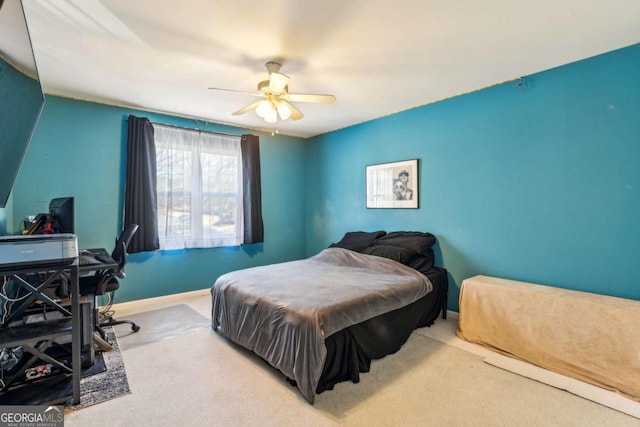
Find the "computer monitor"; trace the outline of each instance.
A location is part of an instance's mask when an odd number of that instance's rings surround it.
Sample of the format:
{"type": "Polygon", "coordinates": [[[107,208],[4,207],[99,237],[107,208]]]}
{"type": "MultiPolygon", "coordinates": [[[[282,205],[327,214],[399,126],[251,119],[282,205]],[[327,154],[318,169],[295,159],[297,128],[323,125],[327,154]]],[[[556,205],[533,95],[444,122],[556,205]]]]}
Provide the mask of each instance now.
{"type": "Polygon", "coordinates": [[[65,197],[61,198],[56,198],[51,200],[49,206],[49,213],[53,219],[53,228],[56,233],[68,233],[75,234],[75,202],[73,197],[65,197]]]}

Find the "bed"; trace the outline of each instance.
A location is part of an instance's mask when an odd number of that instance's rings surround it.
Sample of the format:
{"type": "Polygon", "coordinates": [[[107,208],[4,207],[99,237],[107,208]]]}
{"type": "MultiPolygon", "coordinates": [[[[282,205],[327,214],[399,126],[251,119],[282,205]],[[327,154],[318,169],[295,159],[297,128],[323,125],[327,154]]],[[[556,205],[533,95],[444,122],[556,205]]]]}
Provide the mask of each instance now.
{"type": "Polygon", "coordinates": [[[360,373],[369,371],[371,360],[380,358],[399,350],[415,328],[431,325],[440,313],[445,317],[448,281],[446,269],[433,266],[433,248],[436,239],[431,233],[401,231],[389,232],[349,232],[338,242],[310,258],[235,271],[220,276],[212,288],[212,328],[230,340],[252,351],[284,374],[290,383],[296,385],[305,399],[312,404],[316,394],[333,388],[336,383],[349,380],[358,383],[360,373]]]}

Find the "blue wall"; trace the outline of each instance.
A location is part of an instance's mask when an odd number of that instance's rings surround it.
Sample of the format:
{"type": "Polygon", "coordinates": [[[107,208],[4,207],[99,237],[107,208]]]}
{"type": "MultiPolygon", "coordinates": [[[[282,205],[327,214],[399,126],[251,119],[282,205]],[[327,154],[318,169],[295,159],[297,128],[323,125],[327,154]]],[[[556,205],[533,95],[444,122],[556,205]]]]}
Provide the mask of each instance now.
{"type": "MultiPolygon", "coordinates": [[[[458,310],[459,286],[466,277],[483,274],[629,298],[640,298],[640,174],[640,44],[524,78],[523,86],[513,81],[306,140],[261,134],[265,244],[245,247],[171,251],[131,255],[127,269],[127,278],[116,298],[122,301],[208,288],[221,273],[241,268],[301,258],[316,253],[351,230],[427,230],[437,235],[436,260],[450,271],[449,309],[458,310]],[[365,209],[365,165],[414,158],[420,159],[420,209],[365,209]]],[[[152,121],[195,128],[193,120],[47,96],[43,114],[19,174],[5,216],[7,232],[16,232],[22,217],[46,210],[50,198],[72,195],[76,197],[76,224],[80,247],[110,247],[121,227],[127,115],[148,116],[152,121]]],[[[209,124],[209,130],[238,134],[249,132],[238,128],[209,124]]]]}
{"type": "Polygon", "coordinates": [[[437,261],[450,271],[449,309],[458,310],[459,285],[467,277],[483,274],[640,300],[640,110],[640,45],[636,45],[524,78],[522,86],[513,81],[313,138],[307,152],[307,255],[313,254],[351,230],[416,230],[433,232],[438,238],[437,261]],[[365,165],[419,158],[420,162],[420,209],[365,209],[365,165]]]}
{"type": "MultiPolygon", "coordinates": [[[[122,226],[123,193],[126,147],[126,121],[129,114],[148,117],[152,122],[195,128],[197,124],[194,120],[48,96],[44,110],[12,192],[12,221],[7,214],[7,232],[19,232],[19,223],[26,215],[48,211],[48,203],[53,197],[74,196],[76,203],[76,232],[80,248],[104,247],[112,250],[115,238],[122,226]]],[[[157,252],[130,255],[126,269],[127,277],[117,294],[117,302],[170,294],[210,287],[220,274],[231,270],[301,258],[305,251],[305,243],[304,170],[306,141],[298,138],[257,133],[238,128],[209,124],[206,129],[233,134],[253,133],[260,135],[265,243],[240,247],[157,252]]],[[[204,129],[204,122],[198,122],[199,129],[204,129]]]]}

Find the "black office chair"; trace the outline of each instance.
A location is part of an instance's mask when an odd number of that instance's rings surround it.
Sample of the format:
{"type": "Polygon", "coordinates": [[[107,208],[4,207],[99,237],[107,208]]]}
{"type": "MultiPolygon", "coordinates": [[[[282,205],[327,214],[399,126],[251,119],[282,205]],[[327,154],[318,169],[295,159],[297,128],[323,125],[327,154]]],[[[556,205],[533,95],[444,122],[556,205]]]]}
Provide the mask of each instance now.
{"type": "Polygon", "coordinates": [[[94,296],[95,300],[94,320],[95,328],[106,342],[106,336],[103,327],[121,324],[130,324],[133,332],[138,332],[141,327],[129,320],[117,320],[113,318],[109,308],[113,301],[112,297],[107,308],[99,314],[97,297],[106,293],[116,291],[119,287],[119,283],[118,278],[122,279],[125,278],[124,267],[126,263],[127,255],[127,248],[133,236],[138,228],[138,224],[131,224],[125,228],[117,240],[113,251],[111,257],[117,264],[117,268],[101,270],[97,271],[95,275],[80,277],[79,282],[80,295],[85,295],[94,296]]]}

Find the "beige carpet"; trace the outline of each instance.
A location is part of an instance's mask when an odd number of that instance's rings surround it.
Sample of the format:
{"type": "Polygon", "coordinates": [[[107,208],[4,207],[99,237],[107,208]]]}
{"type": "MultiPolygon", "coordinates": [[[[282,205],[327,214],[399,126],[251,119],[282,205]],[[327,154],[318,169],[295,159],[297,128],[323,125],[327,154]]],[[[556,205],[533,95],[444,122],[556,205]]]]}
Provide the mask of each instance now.
{"type": "Polygon", "coordinates": [[[536,366],[504,355],[490,350],[485,347],[462,340],[456,336],[458,313],[450,313],[449,317],[446,322],[440,321],[435,328],[423,328],[416,331],[416,333],[432,338],[451,346],[464,350],[482,357],[484,362],[508,371],[543,383],[568,392],[640,419],[640,403],[615,392],[557,373],[536,366]]]}
{"type": "MultiPolygon", "coordinates": [[[[234,345],[207,328],[200,328],[143,345],[134,345],[136,334],[127,335],[125,326],[123,336],[119,336],[132,394],[71,413],[65,420],[66,426],[125,426],[143,424],[151,426],[201,425],[226,426],[455,426],[640,426],[640,420],[560,390],[484,363],[482,357],[427,337],[415,332],[399,352],[373,363],[371,372],[362,375],[360,384],[341,383],[333,390],[317,395],[315,406],[309,405],[294,387],[287,384],[282,375],[251,354],[234,345]]],[[[203,316],[208,316],[210,305],[208,292],[115,307],[119,317],[178,304],[187,304],[203,316]]],[[[174,328],[176,320],[166,323],[165,328],[174,328]]]]}

